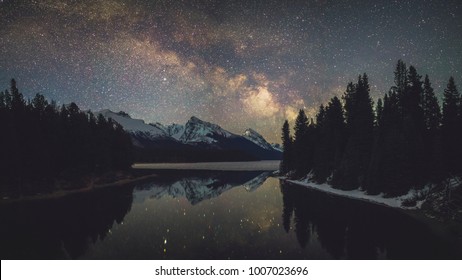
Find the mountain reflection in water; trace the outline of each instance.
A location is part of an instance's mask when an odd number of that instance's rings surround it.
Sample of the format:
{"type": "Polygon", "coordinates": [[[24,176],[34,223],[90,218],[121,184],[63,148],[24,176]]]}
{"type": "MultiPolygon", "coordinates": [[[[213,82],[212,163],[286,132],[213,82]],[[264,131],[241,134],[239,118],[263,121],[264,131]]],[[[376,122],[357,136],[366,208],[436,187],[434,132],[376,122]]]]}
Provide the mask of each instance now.
{"type": "Polygon", "coordinates": [[[156,171],[160,175],[150,182],[133,187],[111,188],[75,195],[60,199],[3,205],[0,212],[1,254],[2,259],[20,258],[47,259],[75,258],[90,259],[342,259],[373,259],[380,258],[403,259],[416,259],[461,258],[461,253],[419,223],[395,210],[362,202],[327,195],[298,186],[283,184],[267,172],[183,171],[156,171]]]}

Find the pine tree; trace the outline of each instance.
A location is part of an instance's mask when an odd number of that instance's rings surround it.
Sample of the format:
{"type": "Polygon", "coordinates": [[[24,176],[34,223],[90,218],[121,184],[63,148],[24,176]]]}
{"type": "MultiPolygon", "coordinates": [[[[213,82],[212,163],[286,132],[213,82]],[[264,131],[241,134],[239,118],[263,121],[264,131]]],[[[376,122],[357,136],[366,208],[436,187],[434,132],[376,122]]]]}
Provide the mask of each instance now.
{"type": "Polygon", "coordinates": [[[8,90],[5,90],[4,97],[5,110],[6,109],[10,109],[11,107],[11,95],[8,90]]]}
{"type": "MultiPolygon", "coordinates": [[[[328,104],[325,111],[325,124],[323,127],[322,131],[318,132],[322,135],[322,140],[327,148],[324,160],[326,163],[326,171],[325,175],[335,174],[336,170],[340,167],[341,159],[342,161],[345,145],[345,128],[344,113],[342,105],[338,97],[333,97],[328,104]]],[[[335,181],[332,182],[336,185],[335,181]]]]}
{"type": "Polygon", "coordinates": [[[445,170],[446,176],[451,176],[460,173],[462,168],[460,162],[462,154],[461,149],[462,136],[460,134],[460,126],[461,126],[459,113],[460,109],[460,95],[455,84],[454,78],[450,77],[447,87],[444,91],[442,126],[442,141],[444,150],[445,166],[445,170]]]}
{"type": "Polygon", "coordinates": [[[377,101],[376,110],[376,123],[375,121],[376,127],[380,127],[382,125],[383,107],[383,103],[381,98],[380,97],[377,101]]]}
{"type": "Polygon", "coordinates": [[[303,109],[302,108],[299,112],[295,121],[294,130],[294,143],[300,142],[300,144],[303,140],[303,138],[306,134],[306,133],[308,126],[308,119],[303,109]]]}
{"type": "Polygon", "coordinates": [[[405,153],[404,157],[408,160],[407,164],[408,176],[403,180],[408,183],[408,187],[419,188],[423,186],[428,179],[426,176],[421,174],[425,160],[424,138],[425,130],[425,126],[424,115],[422,107],[422,99],[423,91],[421,77],[413,66],[410,66],[408,73],[408,86],[402,96],[401,104],[403,109],[403,128],[402,132],[404,136],[404,144],[403,142],[405,153]]]}
{"type": "Polygon", "coordinates": [[[10,86],[11,93],[11,108],[14,112],[18,114],[22,114],[24,112],[25,108],[25,101],[22,94],[19,92],[15,79],[11,79],[11,88],[10,86]]]}
{"type": "Polygon", "coordinates": [[[6,109],[5,99],[5,95],[3,91],[1,91],[0,94],[0,110],[2,110],[6,109]]]}
{"type": "Polygon", "coordinates": [[[426,174],[422,174],[426,157],[424,138],[425,131],[424,116],[422,105],[422,98],[423,92],[421,78],[417,73],[415,68],[411,66],[407,72],[405,65],[402,61],[398,61],[395,73],[395,84],[384,98],[384,108],[382,114],[381,121],[375,142],[368,179],[368,184],[367,188],[369,193],[385,192],[394,195],[402,194],[408,191],[410,187],[420,187],[427,181],[426,174]]]}
{"type": "Polygon", "coordinates": [[[402,94],[403,95],[407,87],[409,82],[408,79],[408,73],[406,65],[402,60],[398,60],[394,73],[394,78],[395,84],[394,89],[397,93],[399,97],[400,99],[402,94]]]}
{"type": "Polygon", "coordinates": [[[55,101],[49,103],[42,95],[38,94],[26,104],[22,95],[17,88],[16,81],[12,79],[10,88],[11,94],[7,91],[2,94],[3,98],[0,113],[0,129],[2,133],[0,140],[0,146],[4,147],[0,161],[0,169],[3,173],[0,177],[0,192],[9,196],[27,195],[33,193],[50,191],[55,179],[70,181],[81,178],[95,171],[119,170],[129,168],[132,162],[131,151],[131,140],[128,134],[124,132],[121,126],[110,121],[106,121],[102,115],[98,124],[94,117],[81,111],[75,103],[65,106],[58,110],[55,101]]]}
{"type": "Polygon", "coordinates": [[[353,87],[349,85],[344,96],[345,104],[346,126],[347,142],[341,165],[336,175],[336,181],[341,188],[346,189],[352,189],[364,186],[371,155],[373,136],[374,122],[375,116],[374,116],[372,100],[370,96],[370,88],[367,75],[363,73],[363,76],[359,76],[357,84],[353,87]]]}
{"type": "Polygon", "coordinates": [[[32,100],[31,104],[35,113],[36,113],[39,118],[42,118],[45,113],[45,110],[48,105],[48,103],[43,95],[37,93],[35,97],[32,100]]]}
{"type": "Polygon", "coordinates": [[[283,154],[281,163],[280,167],[280,171],[284,174],[290,171],[293,165],[292,160],[292,138],[290,134],[290,127],[287,119],[285,121],[282,128],[282,136],[283,154]]]}
{"type": "Polygon", "coordinates": [[[415,125],[419,126],[422,119],[421,99],[423,94],[422,84],[421,77],[417,72],[416,68],[411,65],[408,72],[408,85],[405,89],[405,93],[403,94],[401,103],[405,111],[404,114],[409,114],[413,121],[415,125]]]}
{"type": "Polygon", "coordinates": [[[344,105],[346,122],[348,126],[352,123],[352,119],[354,119],[354,117],[355,109],[354,109],[356,102],[356,85],[351,82],[349,82],[347,86],[346,90],[343,96],[342,97],[344,101],[344,105]]]}
{"type": "Polygon", "coordinates": [[[324,105],[321,104],[319,108],[318,112],[316,116],[316,126],[315,142],[314,146],[312,167],[313,175],[313,179],[319,183],[324,183],[329,175],[329,169],[327,161],[325,155],[328,153],[329,145],[324,141],[326,137],[326,111],[324,105]]]}
{"type": "Polygon", "coordinates": [[[401,125],[402,119],[397,90],[396,87],[392,87],[388,93],[384,96],[383,113],[382,111],[381,123],[378,129],[371,158],[371,162],[368,173],[366,189],[369,194],[377,194],[381,192],[390,193],[399,193],[403,187],[399,178],[405,175],[407,171],[401,166],[403,149],[402,141],[401,125]]]}
{"type": "Polygon", "coordinates": [[[308,129],[308,119],[303,109],[301,109],[295,121],[294,129],[294,133],[293,150],[294,156],[293,160],[296,173],[296,175],[301,176],[305,175],[309,172],[308,167],[307,161],[310,160],[307,158],[308,148],[306,144],[308,129]]]}
{"type": "Polygon", "coordinates": [[[324,105],[321,104],[318,110],[318,112],[316,116],[316,126],[318,129],[322,127],[324,125],[325,119],[325,114],[326,116],[324,105]]]}
{"type": "Polygon", "coordinates": [[[442,115],[438,100],[431,85],[431,84],[427,74],[424,79],[423,92],[423,99],[422,103],[425,125],[426,129],[433,131],[436,131],[440,127],[442,115]]]}
{"type": "Polygon", "coordinates": [[[442,175],[443,167],[443,157],[441,145],[440,128],[442,115],[438,100],[431,85],[431,84],[427,74],[424,79],[423,88],[422,105],[425,130],[424,138],[425,152],[425,166],[423,170],[423,173],[428,175],[428,180],[434,182],[438,182],[442,180],[443,174],[442,175]]]}
{"type": "Polygon", "coordinates": [[[345,125],[343,108],[339,98],[334,96],[326,107],[322,106],[319,109],[317,117],[317,125],[314,131],[314,126],[313,129],[314,140],[312,145],[314,149],[311,154],[313,155],[314,159],[312,163],[313,173],[313,177],[317,182],[322,183],[326,181],[336,170],[340,164],[345,144],[345,125]]]}

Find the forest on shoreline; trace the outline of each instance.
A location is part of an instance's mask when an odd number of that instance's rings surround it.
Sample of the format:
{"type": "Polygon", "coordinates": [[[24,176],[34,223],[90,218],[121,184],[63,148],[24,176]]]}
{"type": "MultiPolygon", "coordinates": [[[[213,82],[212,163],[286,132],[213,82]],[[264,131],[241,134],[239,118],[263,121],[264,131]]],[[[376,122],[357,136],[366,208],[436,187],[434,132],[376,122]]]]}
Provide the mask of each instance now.
{"type": "Polygon", "coordinates": [[[101,115],[96,116],[90,111],[83,111],[74,103],[58,107],[55,101],[48,102],[42,94],[36,94],[34,98],[26,101],[17,88],[16,81],[12,78],[10,89],[0,92],[0,128],[1,132],[0,145],[2,152],[0,159],[0,192],[5,196],[29,195],[42,192],[50,192],[57,186],[69,188],[83,187],[80,185],[74,186],[73,182],[80,182],[87,177],[94,178],[113,172],[129,169],[133,162],[133,149],[130,137],[119,124],[101,115]]]}
{"type": "Polygon", "coordinates": [[[447,179],[462,176],[462,102],[453,77],[451,77],[444,92],[441,106],[428,76],[422,77],[413,66],[407,67],[403,61],[399,60],[394,71],[394,84],[387,93],[374,104],[370,94],[370,87],[367,74],[360,75],[356,83],[350,82],[341,98],[332,97],[327,105],[321,105],[315,119],[308,119],[304,110],[300,110],[295,122],[292,136],[287,119],[282,127],[283,157],[280,168],[282,173],[296,179],[308,176],[316,183],[329,183],[336,188],[348,190],[361,188],[369,194],[385,193],[391,197],[407,193],[411,188],[420,189],[430,183],[438,184],[447,179]]]}

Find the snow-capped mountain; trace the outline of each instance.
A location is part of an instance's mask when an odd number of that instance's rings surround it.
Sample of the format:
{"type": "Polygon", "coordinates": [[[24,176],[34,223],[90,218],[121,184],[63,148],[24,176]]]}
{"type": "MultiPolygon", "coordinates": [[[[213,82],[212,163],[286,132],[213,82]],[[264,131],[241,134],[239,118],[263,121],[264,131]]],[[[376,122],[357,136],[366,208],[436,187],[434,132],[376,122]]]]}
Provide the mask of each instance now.
{"type": "Polygon", "coordinates": [[[179,139],[182,143],[195,144],[203,143],[210,144],[217,143],[219,138],[229,138],[237,136],[223,129],[218,125],[203,121],[193,116],[185,125],[183,133],[179,139]]]}
{"type": "Polygon", "coordinates": [[[261,147],[267,150],[273,150],[273,146],[266,141],[259,133],[254,130],[250,128],[247,128],[242,136],[249,140],[261,147]]]}
{"type": "Polygon", "coordinates": [[[274,148],[259,134],[249,128],[243,136],[234,134],[222,128],[218,125],[201,120],[195,116],[191,117],[185,125],[175,124],[165,126],[159,123],[153,123],[147,124],[143,120],[131,118],[129,115],[123,112],[116,113],[109,110],[103,110],[98,113],[117,122],[131,135],[134,145],[140,148],[147,149],[143,154],[142,161],[177,161],[188,160],[186,161],[247,160],[281,159],[281,152],[274,148]]]}
{"type": "Polygon", "coordinates": [[[150,124],[146,124],[143,120],[137,119],[133,119],[127,114],[123,112],[116,113],[106,109],[96,113],[101,114],[107,119],[111,118],[114,121],[118,123],[122,126],[124,130],[130,133],[139,137],[150,138],[148,139],[166,138],[170,136],[160,127],[156,125],[150,124]]]}
{"type": "Polygon", "coordinates": [[[184,125],[176,124],[172,124],[166,127],[165,128],[165,129],[169,136],[170,136],[177,140],[181,140],[180,139],[183,134],[185,129],[184,125]]]}

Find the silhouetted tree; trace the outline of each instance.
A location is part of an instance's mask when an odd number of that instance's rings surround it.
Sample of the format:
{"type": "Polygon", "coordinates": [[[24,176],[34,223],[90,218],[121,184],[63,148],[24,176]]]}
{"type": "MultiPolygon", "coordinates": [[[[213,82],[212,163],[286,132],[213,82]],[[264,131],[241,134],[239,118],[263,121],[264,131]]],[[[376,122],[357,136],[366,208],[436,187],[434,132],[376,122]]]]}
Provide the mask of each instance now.
{"type": "Polygon", "coordinates": [[[394,90],[397,94],[399,99],[403,95],[408,85],[408,73],[406,65],[402,60],[398,60],[394,73],[394,79],[395,83],[394,90]]]}
{"type": "Polygon", "coordinates": [[[421,176],[425,159],[424,138],[425,126],[421,99],[423,92],[421,77],[413,66],[410,66],[408,73],[408,84],[403,95],[402,94],[400,102],[403,109],[403,125],[402,132],[404,135],[404,155],[403,159],[408,161],[404,163],[409,175],[402,179],[406,182],[407,186],[417,188],[422,187],[426,180],[425,176],[421,176]]]}
{"type": "Polygon", "coordinates": [[[314,169],[314,178],[319,182],[324,182],[338,167],[343,154],[345,140],[345,127],[343,107],[338,97],[333,97],[325,108],[324,116],[318,129],[317,133],[316,152],[318,152],[313,165],[314,169]]]}
{"type": "Polygon", "coordinates": [[[423,89],[423,99],[422,103],[424,118],[425,125],[426,129],[433,131],[438,130],[441,124],[441,120],[442,116],[440,107],[436,96],[430,82],[428,75],[426,75],[424,80],[423,89]]]}
{"type": "Polygon", "coordinates": [[[444,150],[445,170],[446,175],[454,175],[461,172],[461,148],[462,138],[460,134],[460,126],[462,125],[460,121],[460,95],[455,84],[454,78],[450,77],[447,87],[444,91],[444,93],[442,123],[442,142],[444,150]]]}
{"type": "Polygon", "coordinates": [[[370,194],[385,193],[389,195],[398,195],[406,193],[410,188],[420,188],[430,182],[440,182],[449,176],[462,175],[462,118],[462,101],[452,76],[444,92],[443,114],[427,75],[423,81],[413,65],[408,69],[403,61],[399,60],[395,68],[395,84],[382,99],[378,99],[374,113],[367,74],[359,76],[357,84],[349,83],[343,96],[343,110],[339,98],[333,97],[327,106],[320,105],[316,118],[316,123],[309,124],[304,112],[300,111],[296,124],[296,133],[293,156],[294,166],[286,170],[297,170],[298,176],[311,172],[313,180],[320,183],[324,182],[333,174],[331,182],[335,187],[346,189],[362,187],[370,194]]]}
{"type": "Polygon", "coordinates": [[[376,127],[380,127],[382,125],[383,107],[383,103],[381,98],[380,97],[377,101],[376,110],[376,123],[375,121],[376,127]]]}
{"type": "Polygon", "coordinates": [[[290,134],[290,128],[289,124],[287,120],[285,120],[285,121],[282,128],[282,136],[283,154],[280,169],[282,173],[285,173],[289,171],[293,168],[292,155],[292,138],[290,134]]]}
{"type": "Polygon", "coordinates": [[[424,154],[425,158],[424,162],[425,164],[424,174],[427,174],[430,181],[437,182],[443,180],[442,167],[443,158],[441,143],[441,135],[440,131],[442,115],[438,100],[431,85],[431,84],[427,74],[424,80],[422,101],[423,117],[425,129],[424,140],[425,150],[424,154]]]}
{"type": "Polygon", "coordinates": [[[336,175],[335,181],[344,189],[352,189],[364,186],[366,174],[369,166],[373,140],[374,122],[375,116],[374,116],[372,100],[370,96],[370,88],[367,75],[363,73],[363,76],[359,76],[357,84],[354,86],[349,85],[344,95],[345,105],[345,113],[347,117],[346,130],[347,128],[347,142],[341,165],[336,175]]]}
{"type": "Polygon", "coordinates": [[[294,130],[293,152],[294,156],[293,157],[294,167],[297,175],[302,175],[306,174],[309,170],[307,164],[309,159],[307,157],[308,152],[307,151],[309,148],[306,143],[308,130],[308,119],[303,109],[300,109],[295,121],[294,130]]]}
{"type": "Polygon", "coordinates": [[[92,113],[82,112],[75,103],[63,105],[59,111],[55,102],[48,102],[42,94],[36,94],[32,101],[26,102],[17,87],[16,81],[12,79],[9,91],[0,93],[0,122],[2,155],[0,159],[0,191],[6,195],[22,195],[46,191],[50,189],[56,179],[71,181],[86,176],[91,176],[99,172],[128,169],[132,162],[132,146],[130,137],[125,133],[120,125],[105,120],[97,123],[92,113]]]}

